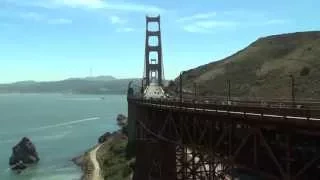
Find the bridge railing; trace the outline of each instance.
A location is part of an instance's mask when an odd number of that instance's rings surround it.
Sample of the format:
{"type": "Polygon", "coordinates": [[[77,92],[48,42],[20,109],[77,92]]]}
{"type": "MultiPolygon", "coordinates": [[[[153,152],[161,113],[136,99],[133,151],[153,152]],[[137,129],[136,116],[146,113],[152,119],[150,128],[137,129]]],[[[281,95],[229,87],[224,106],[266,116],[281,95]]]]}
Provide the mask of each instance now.
{"type": "MultiPolygon", "coordinates": [[[[230,99],[236,101],[261,101],[280,102],[292,102],[292,98],[284,97],[277,97],[279,98],[272,97],[257,97],[259,96],[251,97],[239,97],[231,96],[230,99]]],[[[228,97],[227,96],[215,95],[195,95],[194,93],[188,92],[183,92],[183,97],[188,97],[186,98],[194,97],[192,98],[197,97],[207,99],[215,98],[224,99],[228,99],[228,97]]],[[[301,98],[297,97],[296,96],[295,101],[300,102],[306,101],[307,102],[320,102],[320,98],[301,98]]],[[[178,93],[177,96],[179,95],[178,93]]]]}
{"type": "Polygon", "coordinates": [[[157,105],[164,105],[168,107],[175,108],[182,107],[187,109],[210,110],[231,111],[235,113],[239,112],[276,115],[283,116],[292,116],[310,118],[320,118],[320,103],[316,102],[295,102],[295,106],[292,106],[291,102],[270,102],[245,101],[235,100],[228,101],[222,100],[219,98],[204,99],[194,98],[184,98],[182,99],[174,97],[162,99],[149,99],[139,98],[135,97],[130,99],[140,103],[147,103],[157,105]]]}
{"type": "MultiPolygon", "coordinates": [[[[230,102],[233,103],[252,105],[256,106],[259,105],[268,105],[281,108],[287,106],[296,106],[297,108],[306,107],[313,109],[320,109],[320,99],[310,98],[296,98],[294,101],[290,98],[274,98],[254,97],[230,97],[230,102]]],[[[193,99],[197,101],[217,101],[224,102],[228,101],[228,97],[224,96],[195,96],[194,94],[186,92],[182,94],[184,100],[193,99]]]]}

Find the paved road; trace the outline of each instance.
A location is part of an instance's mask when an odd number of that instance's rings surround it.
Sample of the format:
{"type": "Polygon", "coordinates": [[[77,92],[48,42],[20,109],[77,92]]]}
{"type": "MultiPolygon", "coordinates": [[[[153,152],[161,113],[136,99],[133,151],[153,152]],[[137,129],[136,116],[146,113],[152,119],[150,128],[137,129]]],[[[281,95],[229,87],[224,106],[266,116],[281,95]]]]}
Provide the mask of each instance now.
{"type": "Polygon", "coordinates": [[[284,119],[290,119],[316,121],[320,121],[320,118],[315,118],[309,117],[311,118],[305,117],[290,116],[284,115],[267,114],[257,113],[253,113],[238,111],[223,110],[213,109],[202,108],[192,107],[187,107],[171,105],[161,104],[154,103],[150,102],[152,103],[144,103],[142,104],[158,107],[163,107],[175,109],[181,109],[195,111],[208,112],[212,112],[230,114],[234,114],[250,116],[268,117],[284,119]]]}
{"type": "Polygon", "coordinates": [[[90,152],[90,158],[93,164],[94,168],[92,174],[91,180],[103,180],[105,179],[101,176],[101,172],[99,164],[97,160],[97,155],[96,157],[97,151],[100,147],[102,145],[100,145],[98,146],[90,152]]]}

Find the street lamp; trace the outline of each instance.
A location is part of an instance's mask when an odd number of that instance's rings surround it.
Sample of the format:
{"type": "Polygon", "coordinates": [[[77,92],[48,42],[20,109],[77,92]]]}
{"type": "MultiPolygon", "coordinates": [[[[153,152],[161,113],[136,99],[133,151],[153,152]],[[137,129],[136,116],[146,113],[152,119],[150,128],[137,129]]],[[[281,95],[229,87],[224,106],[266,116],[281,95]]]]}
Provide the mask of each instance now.
{"type": "Polygon", "coordinates": [[[228,104],[231,99],[231,83],[230,79],[227,80],[228,92],[228,104]]]}
{"type": "Polygon", "coordinates": [[[133,81],[130,81],[128,85],[127,97],[128,96],[129,97],[134,95],[133,87],[132,86],[133,81]]]}
{"type": "Polygon", "coordinates": [[[182,92],[183,94],[182,87],[182,76],[184,72],[183,70],[180,74],[180,93],[179,91],[180,95],[180,102],[182,102],[182,92]]]}
{"type": "Polygon", "coordinates": [[[290,73],[291,83],[291,92],[292,106],[293,108],[295,105],[295,80],[293,75],[291,74],[290,73]]]}
{"type": "Polygon", "coordinates": [[[141,94],[143,95],[145,87],[144,89],[144,81],[146,78],[147,77],[143,77],[141,80],[141,94]]]}
{"type": "Polygon", "coordinates": [[[194,96],[197,97],[197,83],[194,82],[193,86],[194,84],[194,96]]]}
{"type": "Polygon", "coordinates": [[[230,77],[231,79],[230,72],[230,68],[232,64],[231,62],[230,62],[226,64],[226,68],[227,76],[226,74],[227,78],[227,98],[228,104],[231,99],[231,82],[230,77]]]}

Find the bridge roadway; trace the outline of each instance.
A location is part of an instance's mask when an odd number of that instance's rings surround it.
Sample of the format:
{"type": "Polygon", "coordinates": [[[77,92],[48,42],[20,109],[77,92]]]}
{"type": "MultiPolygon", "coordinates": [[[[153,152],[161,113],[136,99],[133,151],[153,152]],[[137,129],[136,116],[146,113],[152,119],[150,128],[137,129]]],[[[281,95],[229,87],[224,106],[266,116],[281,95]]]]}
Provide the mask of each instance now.
{"type": "Polygon", "coordinates": [[[320,179],[318,171],[320,155],[320,110],[317,102],[306,101],[302,102],[295,102],[294,106],[288,101],[263,103],[259,101],[232,101],[228,102],[210,99],[193,98],[177,99],[148,99],[128,97],[129,133],[129,146],[135,153],[137,161],[134,179],[194,179],[223,179],[238,176],[240,170],[244,174],[259,176],[259,179],[320,179]]]}

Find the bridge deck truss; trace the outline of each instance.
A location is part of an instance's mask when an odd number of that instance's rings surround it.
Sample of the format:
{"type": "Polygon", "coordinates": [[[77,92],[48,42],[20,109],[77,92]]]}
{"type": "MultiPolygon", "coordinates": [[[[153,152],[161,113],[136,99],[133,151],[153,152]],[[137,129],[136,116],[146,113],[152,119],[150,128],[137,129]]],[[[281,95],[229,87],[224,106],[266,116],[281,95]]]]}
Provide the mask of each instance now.
{"type": "Polygon", "coordinates": [[[319,121],[308,118],[304,119],[279,119],[280,113],[273,113],[273,116],[253,116],[249,113],[258,113],[241,109],[241,113],[230,113],[230,107],[228,113],[218,112],[225,110],[225,107],[210,108],[212,112],[206,111],[204,107],[195,105],[191,106],[184,105],[159,103],[152,101],[141,101],[129,100],[129,110],[134,107],[137,112],[128,117],[136,123],[136,166],[134,179],[139,180],[149,179],[178,180],[196,180],[233,179],[237,177],[252,176],[261,179],[281,179],[285,180],[298,179],[320,179],[319,167],[320,159],[320,144],[319,121]],[[307,121],[306,124],[315,124],[309,128],[301,121],[307,121]]]}

